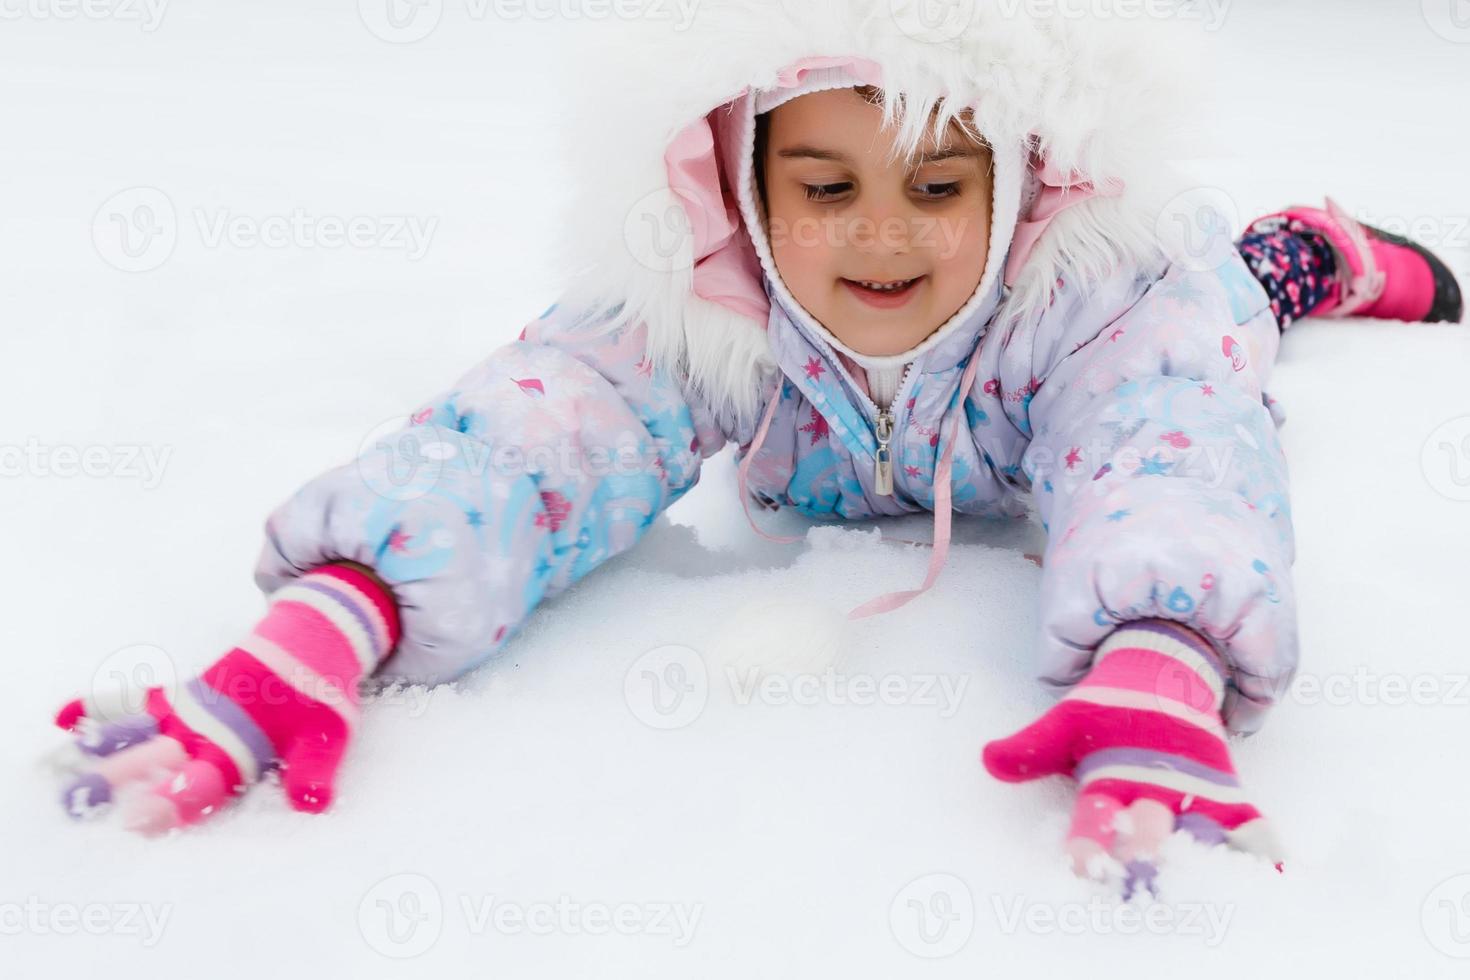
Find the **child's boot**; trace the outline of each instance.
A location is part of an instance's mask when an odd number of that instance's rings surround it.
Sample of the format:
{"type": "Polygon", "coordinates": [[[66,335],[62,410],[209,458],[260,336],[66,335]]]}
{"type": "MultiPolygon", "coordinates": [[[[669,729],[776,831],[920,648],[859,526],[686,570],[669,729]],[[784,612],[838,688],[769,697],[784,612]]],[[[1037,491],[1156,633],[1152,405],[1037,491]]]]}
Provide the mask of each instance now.
{"type": "Polygon", "coordinates": [[[1440,258],[1418,243],[1357,221],[1329,196],[1324,210],[1299,205],[1252,221],[1241,243],[1241,252],[1272,296],[1272,305],[1283,328],[1301,316],[1378,318],[1414,322],[1460,322],[1463,315],[1462,291],[1453,273],[1440,258]]]}

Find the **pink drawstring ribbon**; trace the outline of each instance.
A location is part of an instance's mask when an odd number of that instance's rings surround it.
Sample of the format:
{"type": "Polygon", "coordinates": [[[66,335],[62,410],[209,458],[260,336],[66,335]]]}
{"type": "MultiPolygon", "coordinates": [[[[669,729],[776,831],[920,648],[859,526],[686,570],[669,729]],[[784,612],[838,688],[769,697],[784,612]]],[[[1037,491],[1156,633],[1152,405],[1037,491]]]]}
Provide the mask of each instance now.
{"type": "MultiPolygon", "coordinates": [[[[959,435],[960,420],[965,417],[963,406],[974,380],[980,358],[977,352],[972,355],[960,381],[961,405],[950,425],[950,432],[935,472],[934,485],[935,494],[933,548],[925,579],[918,588],[887,593],[875,597],[849,611],[847,619],[858,619],[899,608],[926,591],[934,584],[947,560],[951,535],[953,450],[959,435]]],[[[769,400],[747,454],[738,468],[738,484],[744,512],[753,529],[764,538],[781,543],[795,543],[805,540],[803,536],[773,535],[760,528],[749,509],[748,471],[768,432],[780,399],[784,379],[778,378],[776,389],[769,400]]]]}

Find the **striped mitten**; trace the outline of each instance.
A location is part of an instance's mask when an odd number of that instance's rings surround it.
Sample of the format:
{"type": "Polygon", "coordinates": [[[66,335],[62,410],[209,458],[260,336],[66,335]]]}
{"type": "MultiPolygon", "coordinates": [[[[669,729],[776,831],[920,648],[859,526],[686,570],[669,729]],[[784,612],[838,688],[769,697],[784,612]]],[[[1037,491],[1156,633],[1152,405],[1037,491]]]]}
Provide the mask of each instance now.
{"type": "Polygon", "coordinates": [[[78,699],[67,704],[56,717],[57,725],[75,732],[85,762],[62,796],[74,816],[117,801],[126,827],[149,834],[200,821],[279,765],[289,803],[298,810],[320,812],[330,804],[335,775],[360,713],[359,681],[389,655],[400,635],[398,611],[390,592],[362,566],[339,562],[314,569],[271,594],[268,612],[243,642],[178,689],[148,688],[142,713],[120,716],[78,699]]]}
{"type": "Polygon", "coordinates": [[[1167,620],[1138,620],[1114,630],[1098,648],[1090,672],[1039,720],[1013,735],[985,745],[982,762],[1000,780],[1019,782],[1056,774],[1074,776],[1080,788],[1066,845],[1076,873],[1096,878],[1121,876],[1127,898],[1140,884],[1153,891],[1160,845],[1176,828],[1210,844],[1224,843],[1268,857],[1280,869],[1278,850],[1269,826],[1240,786],[1227,747],[1221,714],[1226,676],[1224,665],[1210,643],[1187,627],[1167,620]]]}

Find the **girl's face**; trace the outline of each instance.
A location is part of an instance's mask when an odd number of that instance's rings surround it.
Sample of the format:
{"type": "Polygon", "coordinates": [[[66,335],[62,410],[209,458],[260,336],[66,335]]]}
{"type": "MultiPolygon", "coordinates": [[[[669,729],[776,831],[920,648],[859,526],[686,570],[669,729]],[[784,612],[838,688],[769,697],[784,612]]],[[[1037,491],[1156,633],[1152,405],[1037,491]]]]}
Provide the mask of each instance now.
{"type": "Polygon", "coordinates": [[[927,131],[918,160],[889,162],[896,130],[882,130],[882,109],[855,88],[841,88],[806,94],[770,111],[762,167],[767,234],[779,274],[799,304],[851,350],[870,355],[898,354],[916,345],[959,310],[977,289],[986,262],[991,216],[990,151],[956,123],[939,142],[927,131]]]}

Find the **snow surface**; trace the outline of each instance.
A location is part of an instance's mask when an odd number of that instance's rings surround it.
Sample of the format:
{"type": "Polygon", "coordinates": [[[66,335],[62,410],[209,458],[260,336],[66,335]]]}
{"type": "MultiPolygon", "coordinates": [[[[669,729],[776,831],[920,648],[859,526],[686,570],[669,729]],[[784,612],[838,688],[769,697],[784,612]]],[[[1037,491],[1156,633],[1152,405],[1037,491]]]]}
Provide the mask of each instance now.
{"type": "MultiPolygon", "coordinates": [[[[982,742],[1024,724],[1049,703],[1027,669],[1039,571],[1021,556],[1039,544],[1035,528],[967,524],[933,594],[887,617],[845,624],[837,614],[873,594],[920,580],[926,553],[878,541],[874,527],[819,528],[804,547],[759,541],[743,524],[728,456],[631,552],[542,609],[505,654],[458,689],[403,693],[371,706],[328,817],[298,815],[265,786],[203,828],[167,840],[135,840],[111,821],[71,824],[56,805],[58,781],[40,760],[64,740],[47,722],[63,699],[111,677],[145,643],[187,672],[226,649],[262,608],[249,576],[267,510],[317,471],[350,457],[373,427],[445,385],[552,301],[547,224],[563,189],[551,145],[560,88],[585,84],[565,46],[588,25],[473,19],[451,0],[435,33],[413,45],[380,42],[348,1],[170,6],[156,31],[119,19],[56,19],[62,0],[8,3],[0,43],[1,445],[106,449],[112,476],[17,475],[7,447],[4,676],[11,708],[1,716],[0,976],[46,976],[1029,976],[1070,968],[1096,975],[1464,974],[1470,949],[1470,654],[1464,616],[1470,534],[1469,329],[1388,324],[1305,324],[1290,332],[1271,388],[1291,416],[1283,434],[1293,474],[1304,676],[1337,686],[1303,688],[1235,752],[1240,771],[1290,849],[1285,875],[1238,855],[1171,842],[1163,899],[1143,924],[1064,870],[1058,855],[1072,792],[1060,781],[1017,788],[990,781],[976,760],[982,742]],[[375,248],[207,246],[193,214],[312,214],[436,217],[427,255],[375,248]],[[165,191],[180,216],[177,248],[159,268],[130,275],[108,265],[92,242],[93,217],[115,193],[140,185],[165,191]],[[794,670],[888,681],[891,705],[853,704],[850,688],[815,705],[737,702],[754,652],[794,670]],[[118,446],[169,452],[161,481],[137,473],[118,446]],[[684,678],[694,693],[654,705],[652,681],[684,678]]],[[[1232,65],[1232,97],[1217,114],[1220,153],[1191,162],[1202,182],[1228,188],[1243,217],[1329,192],[1370,218],[1424,219],[1462,271],[1469,269],[1463,100],[1470,82],[1470,45],[1442,3],[1237,3],[1212,39],[1232,65]]],[[[923,539],[927,517],[883,529],[923,539]]]]}

